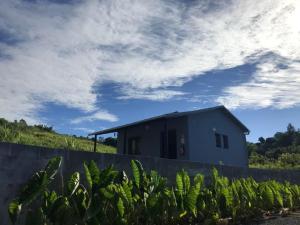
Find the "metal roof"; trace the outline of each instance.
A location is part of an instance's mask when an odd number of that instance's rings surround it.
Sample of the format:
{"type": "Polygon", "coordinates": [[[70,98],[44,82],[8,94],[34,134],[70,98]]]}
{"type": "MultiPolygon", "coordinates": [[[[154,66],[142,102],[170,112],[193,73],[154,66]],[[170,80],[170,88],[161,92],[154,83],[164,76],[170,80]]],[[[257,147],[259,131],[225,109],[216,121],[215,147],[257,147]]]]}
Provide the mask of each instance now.
{"type": "Polygon", "coordinates": [[[130,127],[149,122],[154,121],[165,119],[177,118],[179,117],[186,116],[192,114],[200,113],[209,111],[220,110],[228,115],[230,119],[231,119],[244,131],[242,132],[248,133],[250,132],[248,128],[231,113],[225,106],[221,105],[222,106],[219,106],[190,111],[182,112],[175,112],[161,115],[149,118],[131,123],[107,129],[94,132],[89,134],[89,136],[92,135],[98,135],[116,132],[124,128],[130,127]]]}

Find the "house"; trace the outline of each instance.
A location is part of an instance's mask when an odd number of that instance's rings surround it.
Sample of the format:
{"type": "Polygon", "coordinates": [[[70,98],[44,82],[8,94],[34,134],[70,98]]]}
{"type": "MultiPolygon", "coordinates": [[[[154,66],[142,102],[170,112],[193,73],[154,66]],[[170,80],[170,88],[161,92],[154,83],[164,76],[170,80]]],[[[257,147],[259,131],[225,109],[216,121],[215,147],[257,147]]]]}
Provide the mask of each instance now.
{"type": "Polygon", "coordinates": [[[184,112],[175,112],[154,117],[128,124],[116,127],[95,132],[89,135],[94,135],[96,141],[98,135],[116,132],[118,133],[117,142],[117,152],[120,154],[131,154],[165,158],[174,159],[186,160],[212,164],[219,164],[246,167],[248,164],[248,155],[246,147],[246,136],[249,132],[248,128],[242,123],[227,109],[223,106],[216,107],[184,112]]]}

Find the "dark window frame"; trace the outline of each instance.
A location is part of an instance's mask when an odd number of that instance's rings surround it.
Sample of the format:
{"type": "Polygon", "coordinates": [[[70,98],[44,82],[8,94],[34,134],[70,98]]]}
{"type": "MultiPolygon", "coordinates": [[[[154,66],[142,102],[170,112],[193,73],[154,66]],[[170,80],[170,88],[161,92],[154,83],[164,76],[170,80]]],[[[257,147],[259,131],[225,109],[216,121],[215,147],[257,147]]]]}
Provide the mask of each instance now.
{"type": "Polygon", "coordinates": [[[222,145],[221,134],[217,133],[215,133],[215,146],[218,148],[222,148],[222,145]]]}
{"type": "Polygon", "coordinates": [[[223,143],[223,148],[225,149],[229,149],[229,140],[228,135],[224,135],[223,133],[222,137],[223,143]]]}

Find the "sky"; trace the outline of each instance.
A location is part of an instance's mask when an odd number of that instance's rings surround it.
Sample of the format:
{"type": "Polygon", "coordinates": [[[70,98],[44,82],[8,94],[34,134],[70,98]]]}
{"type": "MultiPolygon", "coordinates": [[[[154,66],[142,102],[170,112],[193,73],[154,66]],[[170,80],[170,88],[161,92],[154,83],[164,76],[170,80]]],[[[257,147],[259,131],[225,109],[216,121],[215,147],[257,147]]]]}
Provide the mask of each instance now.
{"type": "Polygon", "coordinates": [[[220,105],[224,105],[250,129],[251,133],[246,137],[250,141],[256,141],[261,136],[272,136],[275,132],[285,130],[288,123],[292,123],[296,128],[300,127],[300,0],[121,0],[1,0],[0,5],[0,116],[11,121],[22,118],[31,124],[46,124],[55,128],[58,132],[85,136],[92,131],[99,130],[174,111],[185,111],[220,105]]]}

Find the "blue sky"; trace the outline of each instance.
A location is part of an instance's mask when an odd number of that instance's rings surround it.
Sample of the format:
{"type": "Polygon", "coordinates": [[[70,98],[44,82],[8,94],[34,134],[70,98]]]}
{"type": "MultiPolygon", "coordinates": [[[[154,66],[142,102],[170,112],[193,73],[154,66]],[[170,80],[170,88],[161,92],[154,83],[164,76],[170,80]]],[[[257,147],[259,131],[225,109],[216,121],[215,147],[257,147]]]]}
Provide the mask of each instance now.
{"type": "Polygon", "coordinates": [[[85,135],[90,132],[173,111],[185,111],[224,104],[252,131],[247,140],[256,141],[259,136],[271,136],[274,132],[284,130],[289,122],[300,128],[300,19],[300,2],[296,0],[277,0],[271,1],[249,0],[155,0],[151,1],[135,0],[90,1],[76,0],[13,0],[0,2],[0,116],[10,120],[23,118],[30,123],[43,123],[54,126],[57,131],[70,134],[85,135]]]}

